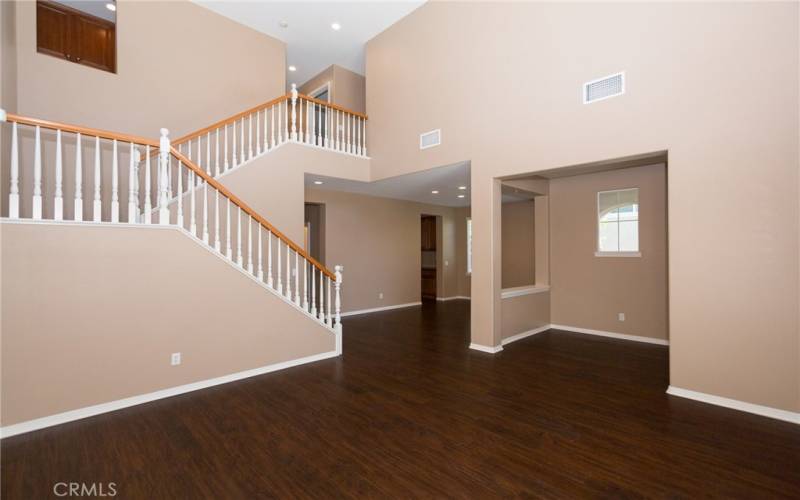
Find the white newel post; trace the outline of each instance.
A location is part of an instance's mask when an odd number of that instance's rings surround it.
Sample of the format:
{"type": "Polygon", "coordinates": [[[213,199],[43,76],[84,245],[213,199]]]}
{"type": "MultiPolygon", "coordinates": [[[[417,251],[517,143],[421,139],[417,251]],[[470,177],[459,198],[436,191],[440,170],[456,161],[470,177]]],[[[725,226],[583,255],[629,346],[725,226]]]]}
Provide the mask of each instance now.
{"type": "Polygon", "coordinates": [[[334,267],[336,280],[334,285],[335,291],[335,329],[338,334],[341,334],[342,330],[341,319],[341,292],[342,276],[343,266],[339,265],[334,267]]]}
{"type": "Polygon", "coordinates": [[[292,84],[291,97],[292,108],[291,113],[291,140],[296,141],[297,139],[297,135],[296,120],[297,116],[296,109],[296,105],[298,94],[298,92],[296,88],[296,84],[292,84]]]}
{"type": "MultiPolygon", "coordinates": [[[[19,218],[19,164],[18,141],[18,126],[16,122],[12,123],[11,153],[10,192],[9,197],[9,218],[15,219],[19,218]]],[[[0,122],[7,122],[7,116],[5,110],[0,110],[0,122]]]]}
{"type": "Polygon", "coordinates": [[[159,203],[159,225],[169,225],[169,195],[168,191],[169,187],[168,171],[168,167],[170,151],[170,141],[168,137],[169,129],[163,128],[159,130],[161,135],[160,140],[159,169],[158,182],[159,203]]]}

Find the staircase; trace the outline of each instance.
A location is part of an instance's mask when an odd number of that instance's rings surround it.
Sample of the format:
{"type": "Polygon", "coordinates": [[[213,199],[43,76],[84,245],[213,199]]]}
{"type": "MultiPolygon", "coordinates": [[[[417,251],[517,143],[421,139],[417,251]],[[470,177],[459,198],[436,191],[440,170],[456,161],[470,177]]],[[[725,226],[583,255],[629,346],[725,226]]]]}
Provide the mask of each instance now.
{"type": "Polygon", "coordinates": [[[170,142],[166,128],[157,140],[16,115],[0,111],[0,123],[4,124],[3,158],[9,161],[9,191],[5,221],[81,224],[112,224],[172,226],[209,249],[306,316],[337,335],[337,352],[341,352],[341,301],[342,267],[336,266],[332,272],[216,180],[223,175],[290,142],[343,154],[366,158],[366,116],[298,93],[294,86],[289,93],[170,142]],[[70,187],[63,181],[70,176],[70,187]]]}

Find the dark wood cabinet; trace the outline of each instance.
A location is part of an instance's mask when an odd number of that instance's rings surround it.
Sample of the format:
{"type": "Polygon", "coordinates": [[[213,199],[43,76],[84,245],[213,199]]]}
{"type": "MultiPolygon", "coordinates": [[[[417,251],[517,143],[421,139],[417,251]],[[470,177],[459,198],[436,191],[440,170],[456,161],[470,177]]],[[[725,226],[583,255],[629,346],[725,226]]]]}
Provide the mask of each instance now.
{"type": "Polygon", "coordinates": [[[41,0],[37,2],[37,48],[40,53],[62,58],[72,62],[111,72],[116,72],[115,24],[109,21],[89,15],[68,7],[51,2],[41,0]]]}
{"type": "Polygon", "coordinates": [[[424,251],[436,251],[436,220],[435,216],[423,216],[421,219],[421,249],[424,251]]]}
{"type": "Polygon", "coordinates": [[[422,269],[421,280],[421,295],[423,299],[436,299],[436,269],[422,269]]]}

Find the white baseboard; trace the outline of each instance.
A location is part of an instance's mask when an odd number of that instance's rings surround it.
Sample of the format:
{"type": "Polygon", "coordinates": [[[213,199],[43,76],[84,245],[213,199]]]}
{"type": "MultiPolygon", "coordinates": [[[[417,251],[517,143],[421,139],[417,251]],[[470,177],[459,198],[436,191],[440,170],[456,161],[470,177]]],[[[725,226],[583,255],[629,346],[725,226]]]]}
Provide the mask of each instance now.
{"type": "Polygon", "coordinates": [[[550,328],[558,330],[562,330],[586,334],[633,341],[661,345],[669,345],[669,341],[665,339],[660,339],[656,338],[632,335],[605,331],[582,328],[564,325],[552,324],[551,323],[550,328]]]}
{"type": "Polygon", "coordinates": [[[390,310],[403,308],[417,306],[422,305],[421,301],[419,302],[407,303],[368,309],[358,310],[340,313],[341,317],[351,316],[370,313],[390,310]]]}
{"type": "Polygon", "coordinates": [[[800,424],[800,413],[793,412],[755,404],[699,392],[680,388],[670,385],[666,392],[670,395],[694,400],[710,404],[750,413],[755,414],[796,424],[800,424]]]}
{"type": "Polygon", "coordinates": [[[475,343],[471,343],[468,348],[483,352],[493,354],[497,353],[503,350],[502,345],[491,347],[475,343]]]}
{"type": "Polygon", "coordinates": [[[0,427],[0,439],[105,413],[210,387],[276,371],[338,356],[337,351],[333,351],[277,363],[253,369],[157,391],[56,414],[2,427],[0,427]]]}
{"type": "Polygon", "coordinates": [[[501,340],[501,345],[506,345],[511,343],[533,335],[544,332],[550,329],[551,325],[550,324],[520,333],[501,340]]]}
{"type": "Polygon", "coordinates": [[[453,296],[449,297],[437,297],[436,301],[441,301],[460,300],[470,300],[470,297],[464,296],[453,296]]]}

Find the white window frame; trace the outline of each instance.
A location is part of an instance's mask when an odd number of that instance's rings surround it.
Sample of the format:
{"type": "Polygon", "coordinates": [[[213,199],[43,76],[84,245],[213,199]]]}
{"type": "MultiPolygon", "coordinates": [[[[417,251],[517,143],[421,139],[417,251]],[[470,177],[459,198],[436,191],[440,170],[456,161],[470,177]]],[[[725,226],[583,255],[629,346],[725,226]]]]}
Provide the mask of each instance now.
{"type": "Polygon", "coordinates": [[[467,259],[467,275],[471,275],[472,271],[472,222],[471,217],[466,217],[466,229],[467,259]]]}
{"type": "MultiPolygon", "coordinates": [[[[637,251],[600,251],[600,220],[601,216],[600,207],[600,198],[602,194],[609,193],[614,193],[630,191],[637,191],[637,207],[641,208],[638,195],[639,187],[633,187],[631,188],[625,188],[615,189],[597,192],[596,196],[595,233],[596,237],[595,254],[596,257],[641,257],[640,234],[638,230],[641,227],[639,223],[641,219],[641,211],[637,209],[637,251]]],[[[619,220],[617,223],[619,228],[619,220]]]]}

